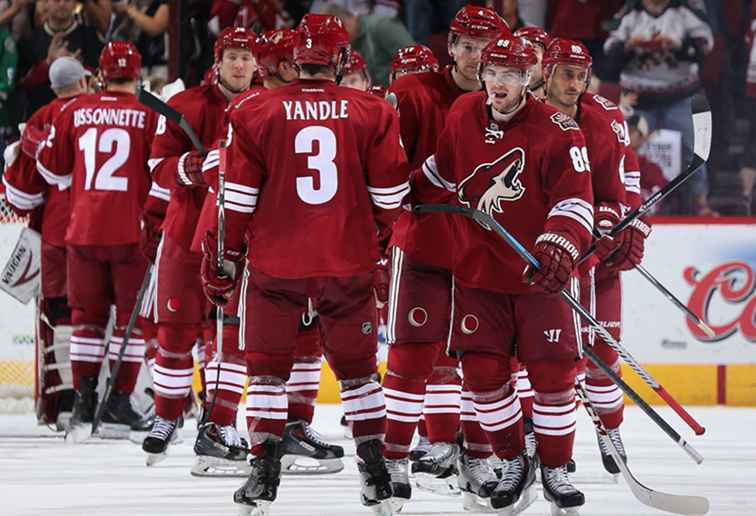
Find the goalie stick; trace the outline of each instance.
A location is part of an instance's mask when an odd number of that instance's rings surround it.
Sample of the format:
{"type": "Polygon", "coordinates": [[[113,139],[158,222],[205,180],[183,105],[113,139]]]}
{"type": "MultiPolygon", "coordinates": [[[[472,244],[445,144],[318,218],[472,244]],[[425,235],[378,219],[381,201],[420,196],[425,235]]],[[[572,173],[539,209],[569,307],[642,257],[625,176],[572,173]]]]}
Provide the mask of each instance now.
{"type": "MultiPolygon", "coordinates": [[[[685,409],[632,357],[584,307],[564,289],[560,294],[570,307],[588,322],[596,332],[636,373],[647,384],[699,435],[705,431],[685,409]]],[[[703,461],[703,457],[690,445],[634,390],[628,385],[605,363],[587,346],[583,351],[594,364],[598,367],[626,394],[673,440],[699,465],[703,461]]],[[[530,252],[505,229],[501,224],[488,214],[479,210],[458,206],[442,204],[427,204],[414,207],[415,211],[421,213],[449,213],[460,214],[472,219],[485,227],[491,228],[530,265],[539,269],[540,265],[530,252]]]]}
{"type": "MultiPolygon", "coordinates": [[[[222,141],[219,146],[218,189],[216,199],[218,233],[217,236],[217,261],[216,266],[220,276],[225,276],[224,249],[225,227],[225,177],[227,153],[227,141],[222,141]]],[[[204,425],[211,416],[215,406],[218,395],[220,380],[221,364],[223,360],[223,335],[224,315],[223,306],[217,304],[216,309],[216,350],[215,359],[217,366],[215,385],[215,391],[207,409],[203,414],[201,425],[204,425]]]]}
{"type": "MultiPolygon", "coordinates": [[[[631,224],[635,220],[649,211],[652,206],[666,197],[696,173],[701,166],[705,164],[709,157],[711,145],[711,130],[712,120],[710,107],[706,98],[703,94],[698,94],[692,100],[692,112],[694,131],[694,156],[688,168],[659,190],[653,194],[637,208],[630,213],[609,231],[609,236],[614,237],[631,224]]],[[[595,241],[578,261],[579,266],[597,251],[595,241]]]]}
{"type": "Polygon", "coordinates": [[[143,88],[139,88],[138,97],[139,102],[165,117],[166,119],[175,123],[182,129],[189,138],[196,150],[204,154],[207,152],[199,138],[191,126],[186,120],[183,115],[163,101],[143,88]]]}
{"type": "Polygon", "coordinates": [[[614,461],[618,466],[622,475],[631,491],[638,501],[650,507],[675,514],[690,515],[702,515],[707,513],[709,509],[709,500],[705,497],[685,495],[675,495],[651,489],[639,482],[622,459],[614,444],[611,440],[606,429],[589,400],[584,385],[580,382],[576,382],[575,388],[583,406],[594,424],[599,438],[608,450],[614,461]]]}
{"type": "MultiPolygon", "coordinates": [[[[153,273],[153,269],[154,265],[150,265],[145,274],[144,278],[137,294],[136,300],[125,329],[122,343],[116,360],[108,378],[101,402],[97,405],[97,410],[93,419],[91,435],[95,435],[100,425],[103,413],[111,394],[131,335],[136,325],[136,321],[139,314],[143,299],[153,273]]],[[[107,356],[104,360],[107,361],[107,356]]]]}

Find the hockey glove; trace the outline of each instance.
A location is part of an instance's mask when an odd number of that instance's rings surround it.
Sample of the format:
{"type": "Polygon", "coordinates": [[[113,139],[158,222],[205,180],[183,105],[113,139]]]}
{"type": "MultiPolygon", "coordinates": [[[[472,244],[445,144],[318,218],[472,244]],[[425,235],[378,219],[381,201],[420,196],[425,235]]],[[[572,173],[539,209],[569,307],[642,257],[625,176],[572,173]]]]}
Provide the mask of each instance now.
{"type": "MultiPolygon", "coordinates": [[[[207,183],[203,173],[204,168],[203,164],[206,160],[206,156],[196,150],[192,150],[183,154],[178,161],[176,177],[176,181],[177,185],[189,188],[207,186],[207,183]]],[[[216,162],[218,158],[217,151],[214,150],[216,162]]],[[[210,159],[212,153],[207,155],[207,159],[210,159]]]]}
{"type": "Polygon", "coordinates": [[[48,136],[48,132],[32,125],[27,124],[21,136],[21,144],[20,144],[22,152],[32,159],[35,159],[41,143],[45,141],[48,136]]]}
{"type": "Polygon", "coordinates": [[[203,290],[207,298],[214,304],[218,306],[223,306],[228,303],[232,296],[242,272],[247,253],[246,246],[239,250],[225,249],[224,254],[224,265],[223,270],[218,270],[217,243],[217,237],[212,232],[208,231],[202,243],[203,256],[201,266],[201,275],[203,290]]]}
{"type": "Polygon", "coordinates": [[[645,239],[651,234],[651,228],[649,224],[640,219],[636,219],[625,229],[617,236],[618,243],[616,251],[607,259],[606,264],[609,269],[613,271],[618,272],[629,270],[640,264],[644,255],[645,239]]]}
{"type": "Polygon", "coordinates": [[[141,220],[141,228],[139,245],[142,253],[147,260],[151,263],[155,263],[157,252],[162,235],[160,218],[148,213],[143,213],[141,220]]]}
{"type": "Polygon", "coordinates": [[[563,234],[554,232],[541,234],[537,239],[532,253],[541,266],[537,269],[528,264],[523,274],[524,281],[529,284],[538,286],[548,293],[556,293],[565,288],[569,281],[576,262],[579,256],[579,252],[576,246],[563,234]]]}

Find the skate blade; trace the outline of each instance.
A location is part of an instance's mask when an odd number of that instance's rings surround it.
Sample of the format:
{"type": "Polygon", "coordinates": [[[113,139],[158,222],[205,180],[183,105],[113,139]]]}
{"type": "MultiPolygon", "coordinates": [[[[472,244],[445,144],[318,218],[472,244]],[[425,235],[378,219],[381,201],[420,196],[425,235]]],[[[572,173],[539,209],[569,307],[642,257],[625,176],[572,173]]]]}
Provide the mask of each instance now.
{"type": "Polygon", "coordinates": [[[470,512],[478,512],[491,513],[495,512],[490,506],[489,500],[480,497],[472,493],[462,491],[463,501],[463,510],[470,512]]]}
{"type": "Polygon", "coordinates": [[[84,442],[88,440],[91,436],[91,426],[87,423],[88,424],[76,425],[75,427],[67,429],[64,439],[65,443],[70,445],[79,444],[84,442]]]}
{"type": "Polygon", "coordinates": [[[460,496],[461,492],[458,486],[458,480],[456,475],[451,475],[444,478],[439,478],[433,475],[424,473],[415,473],[414,478],[415,484],[418,489],[441,496],[454,497],[460,496]]]}
{"type": "Polygon", "coordinates": [[[309,457],[294,455],[284,455],[281,460],[281,472],[285,475],[316,475],[338,473],[344,469],[344,465],[341,459],[316,459],[309,457]]]}
{"type": "Polygon", "coordinates": [[[128,425],[124,425],[115,423],[101,423],[95,435],[101,439],[128,440],[131,431],[128,425]]]}
{"type": "Polygon", "coordinates": [[[381,502],[370,506],[371,511],[377,516],[390,516],[395,513],[390,500],[385,500],[381,502]]]}
{"type": "Polygon", "coordinates": [[[254,506],[251,506],[237,503],[236,505],[239,507],[239,516],[270,516],[270,507],[273,503],[269,501],[258,500],[254,506]]]}
{"type": "Polygon", "coordinates": [[[531,485],[522,492],[518,501],[516,502],[514,510],[514,514],[519,514],[523,512],[531,505],[537,500],[537,492],[534,484],[531,485]]]}
{"type": "Polygon", "coordinates": [[[561,508],[552,502],[549,508],[548,516],[579,516],[579,508],[577,507],[565,508],[561,508]]]}
{"type": "Polygon", "coordinates": [[[250,472],[250,466],[244,461],[234,461],[221,458],[206,456],[197,456],[195,464],[191,468],[191,475],[199,477],[237,477],[246,478],[250,472]]]}
{"type": "Polygon", "coordinates": [[[408,499],[396,497],[393,497],[388,500],[388,502],[394,514],[399,513],[403,510],[404,505],[409,501],[408,499]]]}
{"type": "Polygon", "coordinates": [[[145,462],[147,467],[151,467],[166,459],[167,455],[164,451],[163,453],[147,453],[146,461],[145,462]]]}

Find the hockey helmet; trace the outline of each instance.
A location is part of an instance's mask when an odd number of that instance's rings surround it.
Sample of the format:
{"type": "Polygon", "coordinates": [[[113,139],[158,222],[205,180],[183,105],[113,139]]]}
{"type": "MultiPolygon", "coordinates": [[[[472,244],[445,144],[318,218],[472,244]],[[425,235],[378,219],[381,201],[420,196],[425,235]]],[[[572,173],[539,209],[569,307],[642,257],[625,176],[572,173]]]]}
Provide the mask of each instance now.
{"type": "Polygon", "coordinates": [[[583,43],[579,41],[560,38],[554,38],[547,48],[544,54],[542,63],[544,76],[548,80],[556,65],[569,65],[588,68],[589,72],[592,65],[592,58],[587,48],[583,43]]]}
{"type": "Polygon", "coordinates": [[[254,50],[256,37],[253,31],[240,27],[228,27],[221,32],[216,40],[214,47],[214,58],[216,64],[220,63],[222,59],[224,50],[231,48],[248,50],[252,53],[254,50]]]}
{"type": "Polygon", "coordinates": [[[419,45],[412,45],[399,49],[395,54],[391,63],[391,75],[393,80],[397,73],[417,73],[429,71],[437,71],[439,67],[439,63],[432,50],[428,46],[417,44],[419,45]]]}
{"type": "Polygon", "coordinates": [[[518,29],[514,34],[515,37],[523,37],[532,43],[541,45],[544,49],[548,48],[551,38],[545,30],[539,27],[529,26],[518,29]]]}
{"type": "Polygon", "coordinates": [[[347,61],[350,47],[349,40],[349,35],[340,19],[336,16],[308,13],[302,19],[297,29],[297,38],[294,48],[294,62],[298,65],[309,64],[331,66],[336,68],[337,74],[347,61]]]}
{"type": "Polygon", "coordinates": [[[99,68],[104,80],[121,79],[135,79],[140,76],[142,59],[140,54],[134,44],[128,41],[114,41],[107,44],[103,49],[99,58],[99,68]]]}
{"type": "Polygon", "coordinates": [[[285,60],[293,63],[293,51],[297,37],[297,32],[292,29],[279,29],[266,32],[259,36],[256,43],[254,53],[258,66],[259,73],[262,77],[266,77],[277,74],[278,63],[285,60]]]}
{"type": "Polygon", "coordinates": [[[470,5],[465,5],[459,10],[450,24],[448,40],[449,45],[454,44],[460,36],[466,36],[478,39],[492,39],[497,37],[504,32],[511,36],[511,32],[505,20],[493,10],[488,8],[470,5]]]}
{"type": "Polygon", "coordinates": [[[504,36],[491,41],[484,49],[481,56],[480,66],[482,70],[485,66],[492,65],[511,67],[527,70],[538,63],[535,49],[532,43],[526,39],[512,36],[504,36]]]}

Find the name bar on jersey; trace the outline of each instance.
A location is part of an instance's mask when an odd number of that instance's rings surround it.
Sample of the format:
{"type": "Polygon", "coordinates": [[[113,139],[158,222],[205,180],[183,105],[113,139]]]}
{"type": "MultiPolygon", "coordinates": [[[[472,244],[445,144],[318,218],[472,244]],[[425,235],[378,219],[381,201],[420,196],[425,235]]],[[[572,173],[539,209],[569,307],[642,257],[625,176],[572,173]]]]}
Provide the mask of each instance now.
{"type": "Polygon", "coordinates": [[[74,127],[78,127],[82,125],[102,125],[132,127],[144,129],[146,115],[145,111],[126,108],[79,108],[74,111],[74,127]]]}
{"type": "Polygon", "coordinates": [[[348,100],[335,101],[281,101],[286,112],[286,120],[335,120],[348,118],[348,100]]]}

